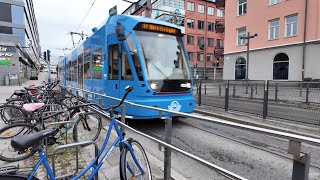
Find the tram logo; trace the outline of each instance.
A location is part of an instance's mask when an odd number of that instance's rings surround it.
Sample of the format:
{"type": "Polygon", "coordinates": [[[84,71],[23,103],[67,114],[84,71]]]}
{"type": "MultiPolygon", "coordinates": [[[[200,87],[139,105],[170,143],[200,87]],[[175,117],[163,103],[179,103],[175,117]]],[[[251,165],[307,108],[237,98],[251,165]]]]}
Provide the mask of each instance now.
{"type": "Polygon", "coordinates": [[[177,112],[181,110],[181,106],[178,101],[172,101],[170,105],[169,104],[168,109],[173,111],[177,111],[177,112]]]}

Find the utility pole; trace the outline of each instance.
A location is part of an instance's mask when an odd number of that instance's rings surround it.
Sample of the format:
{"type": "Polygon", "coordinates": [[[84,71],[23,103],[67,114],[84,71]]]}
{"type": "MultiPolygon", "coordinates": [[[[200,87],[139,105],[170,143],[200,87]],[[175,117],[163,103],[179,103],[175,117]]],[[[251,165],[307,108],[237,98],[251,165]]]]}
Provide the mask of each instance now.
{"type": "Polygon", "coordinates": [[[204,79],[206,79],[206,70],[207,62],[206,64],[207,60],[207,56],[206,52],[207,53],[206,51],[207,47],[206,49],[207,43],[206,45],[207,41],[207,33],[208,29],[207,25],[208,27],[207,17],[207,13],[208,7],[207,2],[206,0],[205,10],[204,8],[205,14],[205,22],[204,27],[205,27],[204,31],[205,29],[204,45],[204,62],[205,60],[204,65],[204,79]]]}
{"type": "Polygon", "coordinates": [[[151,18],[152,7],[151,4],[151,0],[147,0],[147,8],[146,6],[147,17],[151,18]]]}
{"type": "Polygon", "coordinates": [[[247,68],[246,73],[246,80],[249,80],[248,76],[249,74],[249,60],[250,44],[250,39],[251,39],[257,36],[257,34],[255,34],[252,36],[250,36],[250,32],[248,32],[247,36],[244,36],[239,39],[246,39],[247,41],[246,45],[247,47],[247,53],[246,68],[247,68]]]}

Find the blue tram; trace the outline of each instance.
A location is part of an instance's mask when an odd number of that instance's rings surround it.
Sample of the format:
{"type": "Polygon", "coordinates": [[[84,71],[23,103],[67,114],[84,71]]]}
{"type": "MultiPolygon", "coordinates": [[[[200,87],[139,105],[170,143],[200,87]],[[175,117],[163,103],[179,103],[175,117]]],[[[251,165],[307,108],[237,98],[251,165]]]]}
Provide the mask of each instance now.
{"type": "MultiPolygon", "coordinates": [[[[121,98],[125,92],[125,87],[128,85],[134,86],[134,90],[128,95],[127,100],[134,103],[182,112],[189,113],[193,112],[195,104],[192,91],[191,71],[186,49],[184,44],[183,35],[177,26],[166,22],[137,16],[117,15],[109,17],[106,23],[100,28],[92,28],[93,34],[84,41],[59,63],[58,68],[58,75],[61,85],[75,87],[102,94],[118,98],[121,98]]],[[[158,118],[159,112],[142,108],[127,105],[126,114],[127,118],[141,119],[158,118]]],[[[103,105],[116,104],[115,100],[104,98],[103,105]]],[[[99,97],[89,94],[89,99],[95,103],[99,97]]],[[[163,116],[169,115],[163,112],[163,116]]]]}

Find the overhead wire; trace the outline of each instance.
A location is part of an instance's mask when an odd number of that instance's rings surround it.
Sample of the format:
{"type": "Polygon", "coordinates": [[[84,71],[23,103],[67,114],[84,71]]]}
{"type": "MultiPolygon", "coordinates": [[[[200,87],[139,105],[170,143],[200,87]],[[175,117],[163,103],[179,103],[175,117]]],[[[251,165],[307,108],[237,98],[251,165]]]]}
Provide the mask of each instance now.
{"type": "MultiPolygon", "coordinates": [[[[76,33],[78,31],[82,24],[83,23],[90,12],[92,8],[97,0],[94,0],[86,14],[79,25],[76,30],[76,33]]],[[[70,38],[65,48],[68,48],[69,45],[71,41],[71,40],[70,38]]]]}

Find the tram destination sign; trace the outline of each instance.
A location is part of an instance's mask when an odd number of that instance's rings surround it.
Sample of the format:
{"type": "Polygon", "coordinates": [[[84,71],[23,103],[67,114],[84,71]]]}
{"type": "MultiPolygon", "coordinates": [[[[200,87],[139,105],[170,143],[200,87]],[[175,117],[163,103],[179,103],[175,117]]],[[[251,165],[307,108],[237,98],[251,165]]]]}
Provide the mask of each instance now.
{"type": "Polygon", "coordinates": [[[133,29],[138,30],[147,31],[158,32],[170,34],[176,35],[180,35],[181,33],[182,32],[178,29],[162,25],[146,23],[140,23],[133,29]]]}

